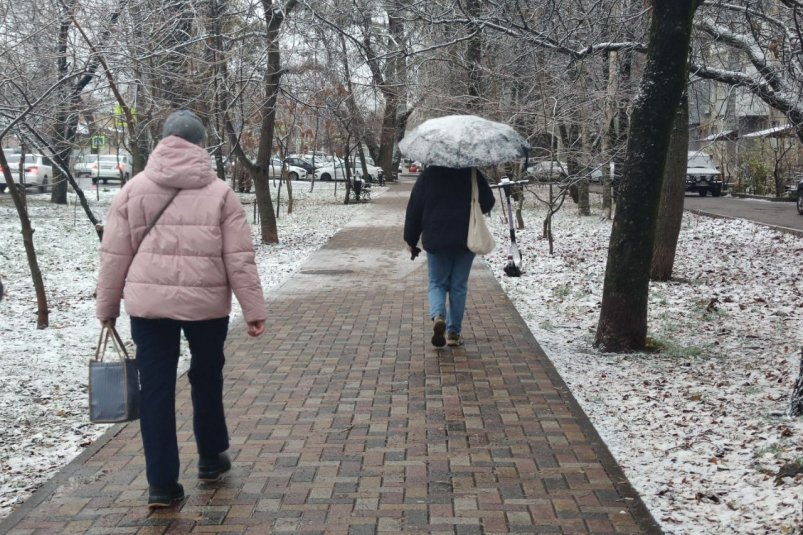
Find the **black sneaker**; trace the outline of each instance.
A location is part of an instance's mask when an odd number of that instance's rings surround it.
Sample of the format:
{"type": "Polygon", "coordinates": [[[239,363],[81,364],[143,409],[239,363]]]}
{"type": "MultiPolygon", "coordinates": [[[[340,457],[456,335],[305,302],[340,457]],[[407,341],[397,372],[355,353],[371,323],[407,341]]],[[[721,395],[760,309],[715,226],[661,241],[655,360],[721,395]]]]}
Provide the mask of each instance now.
{"type": "Polygon", "coordinates": [[[185,496],[183,486],[177,482],[172,485],[167,487],[160,487],[150,486],[149,490],[148,507],[153,508],[162,508],[172,506],[174,502],[182,500],[185,496]]]}
{"type": "Polygon", "coordinates": [[[209,458],[200,458],[198,462],[198,479],[205,481],[218,481],[223,474],[231,469],[231,461],[228,455],[224,452],[209,458]]]}
{"type": "Polygon", "coordinates": [[[446,340],[444,335],[446,330],[446,323],[442,317],[439,316],[434,319],[433,328],[433,335],[431,339],[432,345],[439,348],[446,346],[446,340]]]}

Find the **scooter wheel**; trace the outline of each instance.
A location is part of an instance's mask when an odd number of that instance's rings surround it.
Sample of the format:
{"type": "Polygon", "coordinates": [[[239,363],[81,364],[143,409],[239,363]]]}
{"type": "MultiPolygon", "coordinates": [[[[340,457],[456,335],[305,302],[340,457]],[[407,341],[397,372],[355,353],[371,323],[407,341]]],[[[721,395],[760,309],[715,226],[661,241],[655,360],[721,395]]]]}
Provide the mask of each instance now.
{"type": "Polygon", "coordinates": [[[522,274],[521,269],[514,264],[507,264],[504,268],[505,274],[510,277],[520,277],[522,274]]]}

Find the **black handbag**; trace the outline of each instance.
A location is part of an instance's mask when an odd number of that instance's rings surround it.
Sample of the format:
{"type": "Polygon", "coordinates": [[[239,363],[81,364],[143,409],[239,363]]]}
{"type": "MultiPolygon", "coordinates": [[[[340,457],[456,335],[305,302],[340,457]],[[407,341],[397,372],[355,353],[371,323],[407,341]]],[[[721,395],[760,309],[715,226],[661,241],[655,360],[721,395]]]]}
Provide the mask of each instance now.
{"type": "Polygon", "coordinates": [[[95,423],[112,423],[138,420],[140,412],[140,388],[136,359],[130,358],[121,339],[114,326],[103,325],[94,358],[89,364],[89,398],[90,420],[95,423]],[[104,357],[109,345],[110,339],[118,358],[106,361],[104,357]]]}

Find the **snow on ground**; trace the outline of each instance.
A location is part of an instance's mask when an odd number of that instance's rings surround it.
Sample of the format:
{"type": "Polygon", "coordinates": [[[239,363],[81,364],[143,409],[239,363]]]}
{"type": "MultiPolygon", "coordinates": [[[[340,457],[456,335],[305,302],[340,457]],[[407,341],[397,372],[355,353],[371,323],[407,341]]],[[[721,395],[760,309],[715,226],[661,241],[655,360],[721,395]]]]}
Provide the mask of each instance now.
{"type": "MultiPolygon", "coordinates": [[[[552,257],[539,234],[544,213],[529,197],[525,217],[530,228],[517,233],[527,262],[524,276],[518,279],[501,276],[508,241],[500,210],[495,210],[494,228],[499,248],[487,259],[519,310],[658,521],[669,534],[792,533],[801,526],[801,477],[786,477],[776,486],[775,475],[786,462],[803,460],[803,424],[786,416],[790,391],[797,375],[803,326],[799,309],[803,302],[803,284],[799,276],[803,239],[745,222],[685,215],[673,282],[652,284],[650,299],[650,337],[662,351],[627,355],[600,354],[591,346],[598,317],[610,224],[597,215],[579,218],[569,204],[554,218],[555,253],[552,257]]],[[[51,206],[43,196],[30,195],[30,211],[51,309],[51,328],[35,330],[35,304],[13,206],[8,195],[0,195],[0,274],[9,295],[0,304],[0,382],[0,519],[107,428],[86,422],[86,365],[98,334],[93,295],[97,267],[97,238],[79,208],[51,206]]],[[[278,220],[282,244],[259,247],[258,262],[266,289],[282,282],[360,208],[343,205],[333,197],[332,184],[320,183],[310,195],[309,184],[295,183],[295,214],[278,220]]],[[[116,188],[108,188],[90,202],[103,215],[116,188]]],[[[243,203],[253,203],[253,195],[243,195],[243,203]]],[[[127,321],[119,322],[126,337],[127,321]]]]}
{"type": "MultiPolygon", "coordinates": [[[[0,303],[0,385],[0,480],[0,520],[109,427],[89,423],[87,413],[87,364],[94,351],[100,328],[94,314],[94,293],[98,264],[98,238],[80,207],[51,205],[46,195],[29,194],[29,214],[35,229],[34,240],[45,282],[50,312],[50,328],[36,331],[36,303],[19,229],[19,222],[10,194],[0,194],[0,273],[7,295],[0,303]]],[[[360,205],[342,205],[343,184],[338,184],[335,198],[335,183],[316,183],[312,194],[309,183],[295,182],[294,187],[294,213],[287,217],[286,205],[282,205],[278,221],[280,244],[258,246],[257,260],[263,285],[266,289],[280,284],[360,209],[360,205]]],[[[101,187],[100,193],[86,191],[96,217],[103,218],[118,187],[101,187]]],[[[254,194],[242,194],[241,198],[249,218],[253,216],[254,194]]],[[[121,317],[118,327],[124,340],[130,340],[128,321],[121,317]]],[[[254,243],[259,244],[258,228],[254,226],[254,243]]],[[[236,299],[232,317],[240,314],[236,299]]],[[[385,189],[374,185],[373,194],[378,194],[385,189]]],[[[287,199],[284,188],[281,193],[282,203],[287,199]]]]}
{"type": "Polygon", "coordinates": [[[492,227],[498,243],[497,251],[486,259],[532,331],[561,374],[656,519],[668,534],[757,534],[798,533],[801,528],[801,476],[784,478],[776,485],[775,476],[785,463],[803,460],[803,421],[787,416],[791,391],[798,373],[803,333],[803,281],[799,275],[803,254],[803,238],[784,234],[741,220],[714,219],[685,213],[672,282],[650,284],[649,337],[661,351],[624,355],[600,353],[591,346],[599,314],[611,223],[600,218],[600,205],[592,208],[596,215],[581,218],[569,201],[552,222],[556,253],[550,257],[547,242],[540,237],[545,211],[528,194],[524,216],[529,228],[516,233],[526,261],[522,278],[507,278],[502,272],[507,252],[507,226],[496,209],[492,227]]]}

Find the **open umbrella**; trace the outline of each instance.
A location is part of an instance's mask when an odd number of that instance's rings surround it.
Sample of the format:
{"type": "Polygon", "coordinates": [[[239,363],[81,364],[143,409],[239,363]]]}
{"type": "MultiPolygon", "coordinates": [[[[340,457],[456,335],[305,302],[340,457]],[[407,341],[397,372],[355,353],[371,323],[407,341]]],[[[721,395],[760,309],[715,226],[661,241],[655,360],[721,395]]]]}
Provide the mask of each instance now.
{"type": "Polygon", "coordinates": [[[472,115],[454,115],[427,120],[406,135],[399,144],[400,151],[406,157],[426,164],[457,168],[488,166],[514,160],[525,156],[529,146],[525,139],[516,132],[511,126],[472,115]]]}

